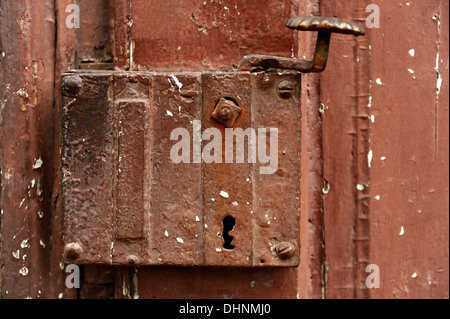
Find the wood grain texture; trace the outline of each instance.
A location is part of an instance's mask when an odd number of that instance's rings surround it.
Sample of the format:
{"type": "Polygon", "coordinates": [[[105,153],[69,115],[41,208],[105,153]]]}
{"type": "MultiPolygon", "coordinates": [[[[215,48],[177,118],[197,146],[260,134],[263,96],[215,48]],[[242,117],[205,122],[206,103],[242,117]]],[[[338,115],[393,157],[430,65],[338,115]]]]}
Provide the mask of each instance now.
{"type": "MultiPolygon", "coordinates": [[[[367,29],[366,38],[356,40],[337,36],[333,39],[328,70],[322,75],[322,101],[327,109],[324,118],[324,149],[325,176],[332,188],[325,198],[325,208],[327,279],[327,298],[448,298],[448,90],[443,83],[448,83],[448,49],[443,49],[443,45],[448,45],[448,3],[437,1],[404,4],[381,0],[378,4],[381,11],[381,28],[367,29]],[[381,274],[380,289],[367,290],[365,283],[367,264],[378,264],[381,274]],[[439,94],[437,90],[439,74],[443,80],[439,94]],[[419,30],[415,26],[418,20],[422,24],[419,30]]],[[[322,1],[322,15],[334,15],[365,23],[367,1],[334,2],[322,1]]]]}
{"type": "Polygon", "coordinates": [[[371,126],[371,148],[374,154],[371,175],[371,251],[370,262],[379,265],[381,273],[381,289],[372,291],[373,298],[448,298],[449,280],[449,222],[448,209],[449,205],[448,92],[448,1],[415,2],[408,6],[404,4],[393,7],[389,1],[382,1],[378,4],[383,9],[380,30],[371,30],[371,53],[372,107],[371,112],[375,117],[375,122],[371,126]],[[421,21],[420,30],[415,27],[416,21],[421,21]],[[414,56],[409,52],[414,49],[414,56]]]}
{"type": "Polygon", "coordinates": [[[41,1],[38,7],[28,1],[1,2],[0,35],[1,64],[0,79],[1,86],[0,129],[0,146],[2,177],[1,219],[2,261],[2,298],[56,298],[66,292],[62,286],[63,275],[59,262],[53,257],[60,254],[59,237],[53,238],[52,223],[56,220],[52,210],[53,168],[54,160],[53,153],[55,53],[55,8],[54,1],[41,1]]]}

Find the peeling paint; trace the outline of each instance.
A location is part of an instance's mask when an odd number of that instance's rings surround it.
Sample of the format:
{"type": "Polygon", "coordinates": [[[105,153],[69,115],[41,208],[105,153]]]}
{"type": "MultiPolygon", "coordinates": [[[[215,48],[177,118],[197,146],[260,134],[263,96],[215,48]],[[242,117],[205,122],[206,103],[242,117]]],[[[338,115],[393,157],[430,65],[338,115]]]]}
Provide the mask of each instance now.
{"type": "Polygon", "coordinates": [[[41,168],[44,163],[41,158],[40,158],[36,160],[35,158],[35,164],[33,166],[33,170],[36,170],[41,168]]]}
{"type": "Polygon", "coordinates": [[[173,75],[172,75],[169,77],[173,80],[180,90],[183,88],[183,84],[179,81],[177,77],[173,75]]]}
{"type": "Polygon", "coordinates": [[[21,275],[25,277],[26,276],[27,276],[29,272],[27,267],[24,267],[20,269],[19,272],[21,275]]]}
{"type": "Polygon", "coordinates": [[[224,191],[222,191],[220,192],[220,196],[222,196],[224,198],[229,198],[230,197],[228,193],[224,191]]]}
{"type": "Polygon", "coordinates": [[[25,239],[27,240],[23,240],[21,244],[21,248],[23,249],[30,248],[29,241],[29,239],[25,239]]]}
{"type": "Polygon", "coordinates": [[[20,250],[15,251],[17,252],[12,252],[13,257],[18,260],[20,259],[20,250]]]}
{"type": "Polygon", "coordinates": [[[371,149],[368,154],[368,167],[371,168],[373,159],[374,154],[373,156],[373,152],[371,149]]]}
{"type": "Polygon", "coordinates": [[[442,78],[439,66],[440,60],[439,62],[440,56],[438,51],[436,58],[436,64],[435,68],[437,75],[437,80],[436,89],[437,99],[439,95],[440,94],[443,80],[443,78],[442,78]]]}

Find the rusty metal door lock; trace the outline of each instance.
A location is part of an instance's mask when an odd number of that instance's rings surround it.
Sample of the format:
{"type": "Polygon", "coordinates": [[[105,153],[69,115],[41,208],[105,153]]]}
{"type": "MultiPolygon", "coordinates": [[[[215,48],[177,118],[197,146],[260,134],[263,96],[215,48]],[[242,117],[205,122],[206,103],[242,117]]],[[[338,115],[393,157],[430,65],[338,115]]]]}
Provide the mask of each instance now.
{"type": "Polygon", "coordinates": [[[358,25],[333,18],[309,17],[295,17],[288,22],[288,28],[319,32],[314,61],[255,55],[245,57],[236,73],[174,73],[97,71],[88,73],[72,72],[63,75],[61,149],[64,260],[69,263],[88,264],[136,265],[225,266],[246,267],[297,267],[300,262],[300,240],[301,122],[300,99],[302,73],[319,72],[325,70],[332,31],[363,36],[364,30],[358,25]]]}

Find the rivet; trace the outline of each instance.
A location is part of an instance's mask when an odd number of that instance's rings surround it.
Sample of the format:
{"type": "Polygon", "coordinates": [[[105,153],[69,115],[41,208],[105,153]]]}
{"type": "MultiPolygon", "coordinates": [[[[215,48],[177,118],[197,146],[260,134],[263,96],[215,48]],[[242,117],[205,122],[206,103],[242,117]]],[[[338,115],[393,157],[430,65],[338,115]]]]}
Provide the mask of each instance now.
{"type": "Polygon", "coordinates": [[[136,256],[128,256],[128,261],[129,265],[134,265],[136,264],[138,260],[136,256]]]}
{"type": "Polygon", "coordinates": [[[76,75],[72,75],[64,78],[62,85],[64,95],[69,96],[75,96],[80,92],[82,85],[83,81],[80,76],[76,75]]]}
{"type": "Polygon", "coordinates": [[[64,256],[66,260],[70,261],[74,261],[80,258],[83,252],[83,250],[80,244],[76,243],[69,243],[71,244],[67,244],[64,249],[64,256]]]}

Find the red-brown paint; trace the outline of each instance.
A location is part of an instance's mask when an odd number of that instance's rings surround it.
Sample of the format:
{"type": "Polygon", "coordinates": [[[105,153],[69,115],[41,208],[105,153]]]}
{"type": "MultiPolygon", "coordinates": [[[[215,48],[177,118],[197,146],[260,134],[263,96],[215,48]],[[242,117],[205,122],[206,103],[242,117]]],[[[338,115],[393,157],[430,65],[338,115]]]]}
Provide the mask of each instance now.
{"type": "MultiPolygon", "coordinates": [[[[448,3],[437,0],[421,4],[410,2],[410,6],[390,1],[382,1],[382,29],[368,31],[367,37],[357,40],[333,37],[327,71],[322,75],[308,75],[303,78],[303,128],[303,166],[302,203],[301,227],[302,259],[299,270],[272,270],[189,269],[189,276],[178,268],[140,268],[137,277],[134,269],[116,269],[115,297],[137,297],[136,279],[141,298],[228,297],[321,298],[322,279],[326,279],[326,297],[423,298],[448,298],[448,3]],[[381,289],[368,292],[359,289],[366,274],[363,268],[368,262],[380,265],[382,278],[381,289]],[[325,105],[324,128],[325,175],[331,186],[330,194],[326,195],[323,215],[321,211],[322,159],[321,125],[318,109],[319,101],[325,105]],[[437,78],[436,57],[439,51],[438,69],[443,80],[440,95],[436,94],[437,78]],[[362,183],[369,181],[371,186],[360,193],[356,191],[355,181],[362,183]],[[371,112],[363,112],[369,90],[373,100],[371,112]],[[371,170],[365,168],[369,146],[374,154],[371,170]],[[349,93],[347,83],[357,86],[357,94],[349,93]],[[375,115],[375,123],[367,122],[366,116],[375,115]],[[353,115],[361,115],[356,125],[351,119],[353,115]],[[321,238],[324,218],[326,228],[325,237],[321,238]],[[414,58],[407,54],[413,47],[416,53],[414,58]],[[356,51],[360,62],[350,59],[356,51]],[[326,248],[326,264],[322,253],[324,244],[326,248]],[[379,77],[384,85],[374,84],[379,77]],[[367,77],[373,82],[368,90],[367,77]],[[402,225],[406,233],[399,236],[402,225]],[[369,237],[370,241],[353,241],[369,237]],[[369,55],[367,40],[372,47],[369,55]],[[324,277],[321,269],[328,269],[324,277]]],[[[5,93],[11,97],[3,107],[1,148],[2,160],[2,298],[38,297],[57,298],[63,291],[66,298],[76,297],[77,292],[64,290],[64,275],[59,266],[61,259],[59,209],[51,208],[44,226],[25,213],[25,222],[16,219],[16,213],[30,182],[39,172],[29,172],[36,155],[46,156],[51,161],[59,156],[59,146],[45,148],[44,143],[59,135],[60,74],[76,67],[75,30],[67,30],[64,25],[68,0],[57,0],[55,4],[58,33],[54,33],[53,2],[45,7],[18,1],[13,4],[2,3],[1,39],[0,49],[7,54],[1,62],[0,84],[15,84],[5,93]],[[43,96],[36,110],[51,113],[55,104],[54,130],[46,126],[53,121],[29,115],[28,123],[32,123],[23,136],[15,131],[27,123],[26,116],[18,111],[22,105],[13,93],[34,80],[23,69],[41,58],[44,62],[46,84],[38,79],[37,87],[43,96]],[[52,235],[51,251],[38,256],[32,251],[25,260],[34,264],[26,278],[17,274],[23,263],[11,256],[18,246],[5,238],[31,234],[31,250],[39,247],[34,236],[44,229],[52,235]],[[34,146],[16,146],[21,137],[32,137],[34,146]],[[5,183],[5,177],[8,167],[14,175],[14,184],[5,183]],[[22,29],[16,21],[26,21],[22,29]],[[41,129],[47,132],[43,139],[41,129]]],[[[131,47],[136,68],[172,70],[230,68],[246,53],[275,54],[287,57],[293,52],[301,58],[313,45],[313,36],[293,35],[282,26],[291,16],[312,14],[352,19],[363,24],[368,14],[365,9],[369,2],[360,0],[341,2],[321,0],[321,11],[314,0],[293,1],[288,10],[268,1],[264,6],[268,11],[242,10],[241,16],[232,15],[220,21],[220,27],[204,36],[203,29],[213,26],[211,16],[222,10],[203,8],[201,0],[179,11],[189,19],[178,28],[167,28],[161,22],[150,26],[147,19],[132,18],[130,7],[135,13],[146,3],[128,0],[110,2],[110,41],[116,69],[129,70],[131,47]],[[252,21],[268,22],[270,15],[271,29],[277,28],[274,39],[267,36],[271,31],[242,33],[238,47],[226,40],[228,20],[235,19],[238,27],[252,21]],[[156,39],[160,33],[166,36],[164,45],[177,50],[176,43],[183,41],[182,52],[174,57],[158,50],[142,36],[151,32],[156,39]],[[199,22],[194,36],[189,28],[191,12],[199,22]]],[[[88,282],[99,290],[91,289],[82,297],[106,296],[105,290],[112,285],[110,277],[108,281],[88,282]]],[[[44,201],[59,205],[59,186],[47,181],[49,188],[44,188],[44,201]]],[[[173,3],[144,7],[156,15],[173,9],[173,3]]],[[[57,178],[59,167],[44,159],[45,172],[54,171],[57,178]]],[[[31,198],[33,208],[40,205],[37,198],[31,198]]],[[[86,266],[83,271],[95,274],[95,270],[86,266]]],[[[105,19],[94,18],[103,24],[105,19]]]]}

